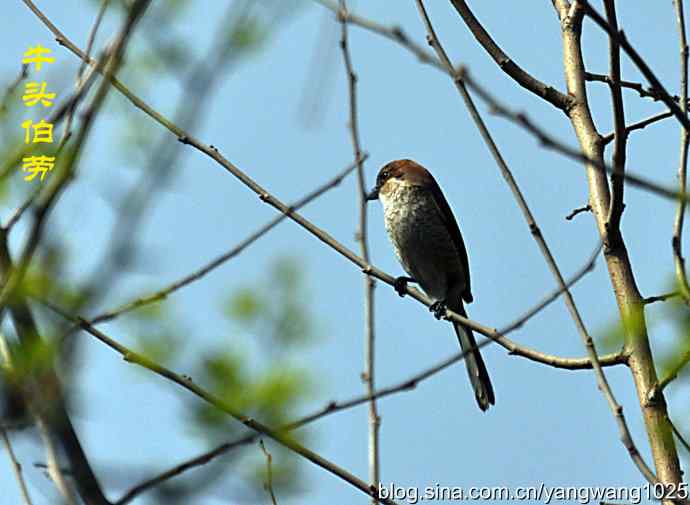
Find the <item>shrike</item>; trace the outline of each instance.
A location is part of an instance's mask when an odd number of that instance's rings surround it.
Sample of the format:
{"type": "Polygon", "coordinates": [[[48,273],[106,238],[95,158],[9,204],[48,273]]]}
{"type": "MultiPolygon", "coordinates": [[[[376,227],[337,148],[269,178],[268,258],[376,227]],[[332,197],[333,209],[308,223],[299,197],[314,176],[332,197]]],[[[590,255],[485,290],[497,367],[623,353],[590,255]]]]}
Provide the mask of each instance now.
{"type": "MultiPolygon", "coordinates": [[[[439,186],[431,174],[423,167],[409,158],[388,163],[379,172],[374,189],[367,196],[368,200],[381,200],[384,212],[385,226],[399,261],[410,277],[398,277],[395,282],[395,290],[403,297],[408,280],[417,283],[434,302],[429,308],[438,319],[444,314],[446,308],[466,317],[463,301],[472,302],[468,256],[458,225],[439,186]]],[[[483,411],[496,401],[487,370],[471,330],[463,325],[453,323],[462,350],[467,352],[465,362],[478,405],[483,411]]]]}

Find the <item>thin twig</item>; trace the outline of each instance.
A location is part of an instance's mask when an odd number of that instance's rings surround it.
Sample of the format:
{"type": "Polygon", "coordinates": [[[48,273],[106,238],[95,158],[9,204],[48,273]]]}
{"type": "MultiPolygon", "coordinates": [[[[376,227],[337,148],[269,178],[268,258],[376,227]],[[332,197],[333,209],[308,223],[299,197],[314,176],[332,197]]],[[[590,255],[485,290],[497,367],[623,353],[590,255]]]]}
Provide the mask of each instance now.
{"type": "MultiPolygon", "coordinates": [[[[266,458],[267,474],[267,480],[265,486],[265,488],[269,494],[273,505],[278,505],[276,497],[274,493],[273,487],[272,466],[272,457],[265,447],[264,443],[262,439],[260,439],[259,442],[260,447],[266,458]]],[[[374,499],[374,504],[378,501],[374,499]]]]}
{"type": "MultiPolygon", "coordinates": [[[[661,95],[659,91],[652,87],[645,88],[641,83],[623,80],[619,80],[621,88],[634,90],[643,98],[650,98],[656,101],[661,101],[661,95]]],[[[585,80],[592,82],[601,82],[611,86],[612,84],[612,79],[610,75],[585,72],[585,80]]],[[[672,96],[673,100],[677,102],[681,99],[677,96],[672,96]]]]}
{"type": "MultiPolygon", "coordinates": [[[[537,126],[526,113],[514,111],[500,101],[483,86],[479,85],[469,73],[468,68],[460,67],[456,74],[458,79],[462,79],[467,86],[488,105],[492,112],[520,126],[538,140],[543,147],[556,151],[571,159],[588,164],[605,173],[610,173],[614,171],[613,167],[600,160],[594,159],[588,156],[579,149],[571,147],[548,133],[547,129],[537,126]]],[[[675,200],[681,199],[688,200],[690,196],[673,189],[657,184],[649,179],[634,174],[626,170],[623,177],[629,184],[646,190],[663,197],[675,200]]]]}
{"type": "MultiPolygon", "coordinates": [[[[685,268],[685,261],[682,250],[682,238],[684,221],[687,202],[681,199],[678,204],[674,222],[672,244],[675,269],[680,293],[686,304],[690,304],[690,289],[685,268]]],[[[680,70],[681,76],[680,80],[681,96],[680,106],[683,115],[687,118],[688,114],[688,53],[683,4],[682,0],[674,0],[679,35],[680,53],[680,70]]],[[[690,134],[687,128],[682,128],[680,138],[680,156],[678,172],[679,188],[681,192],[685,192],[687,181],[688,148],[690,141],[690,134]]]]}
{"type": "MultiPolygon", "coordinates": [[[[622,240],[620,229],[620,223],[624,209],[624,182],[623,175],[625,171],[627,136],[624,107],[621,88],[620,47],[615,37],[609,36],[609,47],[610,87],[612,105],[615,141],[613,155],[613,171],[611,175],[611,196],[606,223],[606,247],[610,248],[622,240]]],[[[615,4],[615,0],[604,0],[604,4],[608,21],[617,33],[618,27],[615,4]]]]}
{"type": "MultiPolygon", "coordinates": [[[[348,42],[348,25],[346,21],[348,12],[346,0],[340,0],[340,7],[339,16],[341,27],[341,36],[340,43],[348,82],[349,106],[349,124],[355,161],[357,165],[357,186],[359,209],[359,221],[357,233],[357,238],[360,245],[360,253],[365,262],[370,263],[368,240],[366,189],[363,164],[361,157],[361,146],[358,121],[357,78],[354,69],[348,42]]],[[[375,281],[371,276],[364,274],[364,370],[362,377],[367,393],[373,395],[375,388],[375,331],[374,295],[375,281]]],[[[380,435],[380,419],[377,408],[376,402],[373,398],[369,403],[368,416],[368,460],[370,485],[378,487],[380,480],[379,439],[380,435]]]]}
{"type": "Polygon", "coordinates": [[[25,505],[33,505],[22,473],[21,465],[17,459],[12,447],[10,440],[5,429],[0,426],[0,436],[2,440],[9,457],[12,469],[19,486],[23,501],[25,505]]]}
{"type": "Polygon", "coordinates": [[[664,302],[672,298],[680,296],[680,292],[676,291],[665,293],[665,294],[648,297],[642,300],[643,305],[651,304],[657,302],[664,302]]]}
{"type": "MultiPolygon", "coordinates": [[[[632,132],[638,130],[643,129],[648,126],[652,124],[656,123],[662,120],[673,116],[673,114],[670,110],[662,113],[655,114],[643,120],[630,124],[625,127],[625,132],[626,136],[632,132]]],[[[608,144],[615,139],[615,131],[610,133],[602,136],[601,140],[604,146],[608,144]]]]}
{"type": "Polygon", "coordinates": [[[591,212],[591,207],[588,203],[587,205],[577,208],[573,209],[570,214],[569,214],[564,218],[569,221],[570,221],[574,219],[578,214],[586,212],[591,212]]]}
{"type": "Polygon", "coordinates": [[[253,433],[236,441],[230,442],[226,442],[193,458],[184,461],[165,471],[143,481],[137,484],[130,489],[119,499],[112,505],[125,505],[142,493],[160,484],[181,474],[190,469],[206,464],[217,457],[237,447],[251,443],[260,435],[253,433]]]}

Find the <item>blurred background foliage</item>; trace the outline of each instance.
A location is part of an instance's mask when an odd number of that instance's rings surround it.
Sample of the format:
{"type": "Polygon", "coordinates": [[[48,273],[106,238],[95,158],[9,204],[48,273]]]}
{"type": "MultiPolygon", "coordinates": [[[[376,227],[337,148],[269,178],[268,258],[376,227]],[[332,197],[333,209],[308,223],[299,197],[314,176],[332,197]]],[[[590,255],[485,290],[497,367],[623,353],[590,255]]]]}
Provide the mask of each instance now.
{"type": "MultiPolygon", "coordinates": [[[[313,391],[313,379],[296,358],[317,336],[317,318],[310,311],[304,271],[297,259],[277,253],[262,279],[246,279],[242,287],[227,294],[225,303],[215,308],[225,316],[232,339],[219,334],[215,348],[189,354],[194,331],[176,316],[174,297],[141,307],[120,317],[133,349],[161,364],[189,371],[192,379],[246,414],[274,428],[294,419],[301,404],[313,391]]],[[[41,303],[46,300],[70,313],[82,315],[98,312],[122,273],[134,271],[142,261],[142,252],[135,239],[142,217],[180,166],[181,146],[149,118],[123,100],[110,96],[101,115],[118,124],[114,145],[128,146],[118,150],[123,159],[141,173],[138,184],[109,188],[112,204],[119,211],[112,239],[91,275],[69,276],[67,264],[75,261],[68,236],[46,235],[16,296],[31,300],[41,325],[43,343],[30,348],[20,346],[13,327],[5,322],[1,328],[5,350],[12,355],[13,367],[4,369],[1,384],[3,425],[10,426],[23,416],[15,395],[27,377],[35,376],[41,367],[58,367],[68,396],[71,391],[69,383],[82,366],[77,335],[71,325],[41,303]]],[[[154,1],[137,32],[143,43],[131,45],[120,78],[141,95],[153,94],[162,80],[178,81],[181,91],[173,119],[181,127],[193,132],[218,82],[238,65],[260,52],[280,28],[300,12],[305,3],[298,0],[236,0],[216,23],[214,43],[199,55],[193,56],[189,40],[171,28],[193,4],[187,0],[154,1]]],[[[55,128],[55,144],[23,145],[23,132],[17,125],[28,116],[43,116],[46,111],[25,109],[21,99],[25,80],[31,79],[30,68],[28,75],[3,76],[0,97],[0,204],[27,199],[37,188],[16,175],[16,160],[35,151],[53,155],[65,122],[55,128]]],[[[230,466],[243,477],[239,492],[249,499],[265,500],[266,458],[256,443],[233,450],[189,475],[160,485],[148,497],[159,503],[188,503],[226,475],[230,466]]],[[[188,429],[204,439],[209,449],[247,434],[247,430],[227,415],[193,397],[186,399],[188,429]]],[[[295,456],[281,447],[265,443],[272,456],[273,487],[280,493],[294,491],[299,469],[295,456]]],[[[61,100],[69,97],[74,88],[74,76],[58,64],[42,76],[61,100]]],[[[131,1],[111,1],[105,18],[122,18],[131,1]]],[[[103,47],[107,37],[103,29],[94,47],[103,47]]],[[[26,229],[21,221],[12,232],[22,237],[26,229]]],[[[126,488],[146,475],[142,474],[130,476],[126,488]]],[[[94,13],[101,7],[101,0],[90,0],[94,13]]],[[[92,87],[83,103],[88,103],[96,86],[92,87]]],[[[88,408],[76,401],[76,412],[88,408]]],[[[151,373],[142,369],[142,379],[150,378],[151,373]]],[[[296,437],[304,438],[309,433],[302,429],[296,437]]],[[[78,128],[78,110],[72,128],[78,128]]]]}

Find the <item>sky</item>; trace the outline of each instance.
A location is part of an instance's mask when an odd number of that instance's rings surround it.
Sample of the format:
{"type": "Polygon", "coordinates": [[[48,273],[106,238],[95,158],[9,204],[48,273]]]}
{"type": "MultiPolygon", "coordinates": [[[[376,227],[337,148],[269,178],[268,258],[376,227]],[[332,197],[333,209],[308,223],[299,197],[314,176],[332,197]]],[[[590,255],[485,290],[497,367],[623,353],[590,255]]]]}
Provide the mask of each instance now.
{"type": "MultiPolygon", "coordinates": [[[[493,345],[482,350],[496,391],[496,405],[484,414],[477,408],[462,364],[455,365],[409,391],[381,399],[381,482],[405,487],[446,486],[642,486],[644,482],[619,440],[615,423],[591,371],[565,371],[530,362],[493,345]]],[[[503,327],[557,287],[501,175],[473,125],[451,81],[392,42],[352,26],[349,43],[358,80],[359,123],[363,148],[370,156],[364,168],[369,185],[385,162],[408,157],[425,165],[439,182],[458,220],[468,249],[475,302],[467,308],[471,318],[493,327],[503,327]]],[[[255,55],[236,67],[214,87],[201,121],[193,131],[284,202],[291,202],[323,183],[352,161],[346,79],[337,43],[339,27],[326,9],[307,0],[255,55]]],[[[222,339],[241,346],[254,336],[229,332],[220,307],[226,293],[262,278],[273,260],[286,254],[297,257],[304,268],[310,307],[316,315],[320,338],[296,360],[318,378],[318,388],[302,409],[306,414],[334,399],[342,400],[363,393],[363,282],[358,268],[288,220],[236,258],[170,298],[176,314],[184,323],[185,353],[176,371],[222,339]]],[[[127,364],[105,346],[83,335],[78,399],[84,409],[74,417],[78,432],[109,497],[114,498],[140,477],[203,451],[204,441],[185,429],[185,410],[192,400],[172,384],[127,364]]],[[[167,181],[155,206],[148,210],[138,239],[150,264],[127,275],[103,301],[102,308],[112,307],[154,287],[165,285],[233,246],[276,214],[236,179],[198,151],[186,147],[176,176],[167,181]]],[[[70,245],[69,275],[81,280],[95,268],[114,224],[113,195],[137,182],[141,161],[120,141],[126,100],[113,92],[88,144],[77,179],[61,201],[49,227],[70,245]]],[[[587,204],[587,187],[581,165],[543,149],[526,132],[493,115],[481,104],[480,109],[566,277],[581,267],[599,242],[591,214],[564,220],[573,209],[587,204]]],[[[458,351],[450,325],[435,321],[425,307],[378,282],[376,290],[376,385],[383,387],[405,379],[458,351]]],[[[488,0],[472,4],[478,18],[513,59],[540,79],[564,90],[558,21],[549,2],[507,2],[488,0]]],[[[502,73],[472,38],[448,2],[426,2],[439,36],[454,62],[464,62],[476,79],[513,108],[525,111],[550,133],[574,146],[577,142],[565,116],[520,88],[502,73]]],[[[673,271],[671,240],[674,203],[629,187],[622,227],[640,291],[645,297],[667,291],[673,271]]],[[[671,1],[657,4],[619,3],[619,24],[670,91],[677,94],[679,74],[676,26],[671,1]]],[[[60,86],[68,86],[79,64],[20,1],[7,2],[0,23],[0,83],[3,87],[16,76],[23,51],[37,43],[52,48],[61,70],[49,75],[60,86]]],[[[364,405],[320,419],[309,428],[308,447],[365,480],[367,475],[367,409],[364,405]]],[[[630,136],[628,163],[629,170],[670,187],[676,184],[679,130],[670,119],[630,136]]],[[[585,348],[560,299],[511,336],[518,342],[560,356],[583,356],[585,348]]],[[[303,210],[304,215],[354,251],[358,214],[356,177],[352,177],[303,210]]],[[[600,338],[617,319],[617,310],[603,259],[572,291],[590,333],[600,338]]],[[[299,495],[277,497],[281,504],[366,503],[361,492],[303,460],[299,495]]],[[[197,56],[206,53],[222,2],[198,0],[172,26],[197,56]]],[[[399,25],[417,42],[424,42],[424,30],[413,2],[371,0],[354,4],[351,10],[388,26],[399,25]]],[[[35,2],[69,38],[84,47],[95,12],[93,1],[35,2]]],[[[619,367],[605,370],[640,451],[652,463],[629,370],[619,367]]],[[[14,443],[37,505],[55,501],[53,488],[31,463],[43,460],[41,448],[19,433],[14,443]]],[[[367,208],[372,263],[392,275],[403,275],[385,233],[380,205],[367,208]]],[[[172,78],[131,83],[132,90],[169,116],[184,89],[172,78]]],[[[607,40],[596,27],[586,22],[583,38],[588,71],[607,72],[607,40]]],[[[675,340],[660,303],[647,309],[654,355],[663,356],[675,340]]],[[[609,94],[604,84],[588,84],[597,127],[607,134],[612,128],[609,94]]],[[[687,432],[687,385],[679,382],[667,388],[670,417],[687,432]]],[[[624,96],[630,122],[664,109],[628,90],[624,96]]],[[[1,504],[21,503],[5,454],[0,457],[1,504]]],[[[241,503],[236,487],[222,486],[202,504],[241,503]]],[[[122,323],[111,323],[102,329],[128,345],[134,342],[122,323]]],[[[98,41],[104,43],[118,27],[118,18],[107,16],[98,41]]],[[[641,80],[633,66],[623,57],[623,78],[641,80]]],[[[132,47],[146,43],[143,32],[134,32],[132,47]]],[[[153,130],[175,144],[175,137],[154,124],[153,130]]],[[[11,244],[18,251],[22,229],[11,244]]],[[[5,220],[13,207],[1,209],[5,220]]]]}

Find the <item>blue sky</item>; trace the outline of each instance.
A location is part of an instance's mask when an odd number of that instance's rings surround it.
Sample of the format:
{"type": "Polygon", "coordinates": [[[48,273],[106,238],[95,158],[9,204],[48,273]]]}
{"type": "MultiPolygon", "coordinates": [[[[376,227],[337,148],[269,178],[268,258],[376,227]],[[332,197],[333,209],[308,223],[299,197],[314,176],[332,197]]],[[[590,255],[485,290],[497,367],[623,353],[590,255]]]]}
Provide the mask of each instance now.
{"type": "MultiPolygon", "coordinates": [[[[616,486],[644,484],[619,440],[613,419],[591,373],[557,370],[510,355],[493,345],[483,351],[496,390],[496,406],[484,414],[477,409],[462,364],[444,371],[413,390],[380,401],[382,480],[404,486],[518,486],[559,485],[616,486]]],[[[363,148],[370,153],[365,172],[371,185],[381,164],[409,156],[433,171],[458,219],[469,253],[475,302],[467,308],[471,317],[493,327],[502,327],[556,286],[508,190],[450,80],[395,44],[354,27],[349,39],[358,80],[360,128],[363,148]]],[[[292,202],[352,162],[346,82],[331,13],[306,1],[304,7],[255,55],[215,88],[201,123],[194,132],[285,202],[292,202]],[[321,103],[321,121],[305,126],[304,103],[321,103]]],[[[273,258],[286,254],[298,255],[305,268],[309,295],[321,334],[318,342],[297,360],[317,377],[319,388],[303,412],[363,392],[362,279],[355,266],[289,221],[201,281],[172,296],[170,303],[184,324],[189,359],[226,337],[229,345],[250,346],[251,335],[228,333],[221,311],[222,296],[261,277],[273,258]]],[[[127,364],[103,345],[83,336],[82,372],[78,387],[83,411],[76,418],[80,436],[110,497],[117,497],[129,482],[118,476],[122,468],[162,469],[203,449],[202,440],[184,429],[185,392],[127,364]]],[[[234,245],[275,213],[205,155],[187,147],[175,178],[168,181],[160,199],[148,212],[139,237],[151,265],[127,275],[102,305],[104,309],[180,277],[234,245]]],[[[565,275],[580,268],[598,241],[593,220],[587,213],[568,223],[563,216],[586,203],[587,189],[581,166],[542,148],[524,132],[480,107],[565,275]]],[[[70,245],[70,274],[79,279],[95,268],[115,218],[111,202],[113,188],[131,186],[138,178],[141,162],[119,142],[127,100],[112,92],[107,112],[99,119],[80,168],[81,174],[61,201],[50,228],[70,245]]],[[[379,283],[376,290],[377,382],[381,387],[402,380],[458,350],[450,325],[435,321],[423,306],[379,283]]],[[[543,81],[564,89],[558,22],[549,2],[503,2],[492,0],[474,4],[475,13],[511,57],[543,81]]],[[[627,192],[623,231],[641,292],[647,297],[667,290],[672,271],[671,238],[674,204],[631,187],[627,192]]],[[[448,2],[429,2],[433,22],[453,61],[466,63],[476,79],[516,109],[525,110],[553,135],[577,145],[566,117],[508,80],[476,44],[448,2]]],[[[677,38],[671,2],[653,6],[619,5],[619,23],[670,91],[678,92],[677,38]]],[[[37,42],[52,48],[61,68],[48,76],[66,87],[79,64],[19,1],[6,4],[0,26],[2,83],[15,77],[23,50],[37,42]]],[[[362,478],[367,478],[367,408],[359,407],[322,419],[313,425],[308,446],[362,478]]],[[[667,185],[675,185],[679,134],[676,124],[668,120],[631,136],[627,157],[630,170],[667,185]]],[[[560,300],[511,336],[520,342],[543,351],[565,356],[583,356],[584,346],[560,300]]],[[[304,214],[354,251],[357,220],[356,179],[352,177],[304,210],[304,214]]],[[[604,262],[599,259],[595,270],[572,290],[590,332],[600,336],[618,316],[604,262]]],[[[301,496],[279,497],[279,503],[364,503],[360,492],[305,461],[301,496]]],[[[425,36],[413,2],[359,1],[352,10],[387,25],[399,24],[419,43],[425,36]]],[[[62,31],[83,48],[94,13],[91,2],[36,2],[62,31]]],[[[220,2],[199,0],[172,27],[201,56],[209,43],[220,2]]],[[[620,367],[606,372],[623,407],[638,447],[651,460],[629,371],[620,367]]],[[[380,205],[369,206],[372,263],[395,276],[401,273],[385,234],[380,205]]],[[[20,435],[15,444],[31,483],[36,504],[54,499],[50,485],[30,464],[43,458],[40,448],[20,435]]],[[[182,89],[173,79],[131,84],[154,107],[170,115],[182,89]]],[[[607,40],[588,22],[583,36],[588,71],[607,71],[607,40]]],[[[606,134],[612,127],[608,88],[596,83],[588,85],[598,128],[606,134]]],[[[630,122],[662,110],[661,106],[625,92],[626,113],[630,122]]],[[[684,429],[686,384],[673,384],[667,391],[671,417],[684,429]]],[[[6,504],[20,502],[5,456],[0,457],[0,484],[6,504]]],[[[654,351],[661,354],[674,339],[663,321],[650,329],[654,351]]],[[[115,323],[103,326],[114,337],[131,344],[125,325],[115,323]]],[[[103,43],[119,22],[113,15],[106,20],[99,39],[103,43]]],[[[224,487],[206,503],[236,503],[224,487]]],[[[631,64],[623,57],[623,78],[641,80],[631,64]]],[[[663,307],[653,306],[647,312],[650,319],[663,317],[663,307]]],[[[146,39],[137,31],[132,47],[146,39]]]]}

